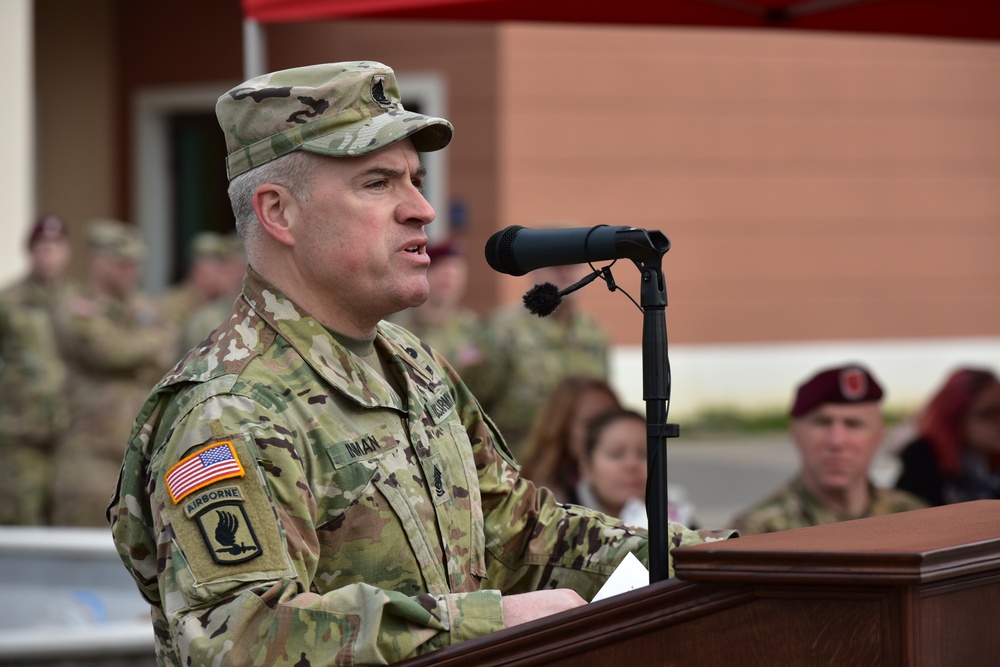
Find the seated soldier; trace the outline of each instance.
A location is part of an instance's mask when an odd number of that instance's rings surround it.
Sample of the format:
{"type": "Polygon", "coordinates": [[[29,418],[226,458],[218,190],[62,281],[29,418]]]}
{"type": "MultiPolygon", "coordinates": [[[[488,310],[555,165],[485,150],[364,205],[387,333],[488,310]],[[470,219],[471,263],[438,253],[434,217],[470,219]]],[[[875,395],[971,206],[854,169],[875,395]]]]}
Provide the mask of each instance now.
{"type": "Polygon", "coordinates": [[[791,412],[791,437],[801,457],[801,471],[784,487],[772,493],[735,518],[731,524],[744,535],[764,533],[918,509],[927,506],[921,500],[905,492],[875,486],[869,479],[870,464],[882,440],[884,423],[880,402],[884,391],[868,370],[856,364],[823,370],[799,386],[791,412]]]}

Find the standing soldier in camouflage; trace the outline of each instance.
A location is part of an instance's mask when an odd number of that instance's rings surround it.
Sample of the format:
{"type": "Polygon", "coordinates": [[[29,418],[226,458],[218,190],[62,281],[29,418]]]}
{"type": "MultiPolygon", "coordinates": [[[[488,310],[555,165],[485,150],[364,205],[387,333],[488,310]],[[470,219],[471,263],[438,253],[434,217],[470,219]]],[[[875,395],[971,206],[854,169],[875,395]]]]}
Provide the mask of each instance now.
{"type": "MultiPolygon", "coordinates": [[[[191,316],[202,307],[220,297],[225,285],[225,264],[230,254],[231,244],[225,235],[214,232],[205,231],[196,234],[189,245],[188,252],[190,264],[184,280],[168,289],[160,299],[165,315],[178,331],[184,331],[191,316]]],[[[188,349],[182,345],[178,356],[182,356],[188,349]]]]}
{"type": "Polygon", "coordinates": [[[734,519],[733,526],[743,534],[758,534],[919,509],[927,506],[921,499],[899,490],[875,486],[869,479],[870,464],[882,441],[883,419],[880,403],[884,391],[868,370],[857,364],[823,370],[799,386],[791,411],[791,436],[801,458],[801,472],[783,488],[771,494],[734,519]]]}
{"type": "MultiPolygon", "coordinates": [[[[540,317],[528,312],[522,304],[501,309],[486,319],[486,360],[465,380],[496,424],[518,460],[523,457],[532,427],[540,407],[563,378],[570,375],[592,377],[604,381],[609,380],[609,342],[602,326],[577,307],[577,293],[572,293],[563,297],[557,310],[548,317],[540,317]]],[[[583,277],[586,268],[575,265],[541,268],[528,274],[535,284],[550,282],[561,290],[573,284],[583,277]]]]}
{"type": "Polygon", "coordinates": [[[243,276],[246,268],[246,256],[241,242],[237,235],[233,233],[222,237],[215,275],[217,281],[213,290],[216,296],[191,312],[183,322],[180,347],[182,355],[203,341],[207,336],[229,313],[241,289],[243,276]]]}
{"type": "Polygon", "coordinates": [[[56,444],[67,422],[64,388],[66,370],[57,348],[53,330],[52,315],[64,289],[63,277],[71,255],[66,223],[54,214],[39,217],[29,235],[30,270],[28,276],[0,293],[0,442],[0,524],[48,524],[51,520],[52,463],[56,444]]]}
{"type": "MultiPolygon", "coordinates": [[[[427,299],[426,226],[435,215],[420,191],[425,176],[417,152],[443,149],[453,136],[449,121],[404,111],[392,69],[372,61],[307,66],[256,77],[220,97],[216,111],[227,138],[230,195],[250,264],[241,299],[213,337],[160,382],[139,414],[108,515],[121,556],[151,607],[158,660],[165,665],[386,664],[584,603],[630,550],[647,557],[646,534],[593,511],[565,508],[518,476],[518,468],[475,399],[439,354],[384,317],[427,299]]],[[[672,545],[728,536],[728,531],[703,535],[672,524],[672,545]]]]}
{"type": "Polygon", "coordinates": [[[57,340],[69,367],[68,402],[71,422],[58,447],[55,464],[54,524],[68,526],[103,526],[104,512],[120,466],[124,445],[137,411],[151,388],[175,360],[176,334],[155,303],[138,291],[139,270],[144,248],[134,225],[103,219],[89,225],[88,285],[68,298],[56,317],[57,340]]]}
{"type": "Polygon", "coordinates": [[[396,322],[405,327],[442,355],[465,380],[484,361],[484,333],[483,324],[478,314],[461,304],[466,289],[468,266],[458,247],[454,243],[446,242],[428,246],[426,251],[430,264],[427,270],[429,293],[427,301],[415,308],[404,311],[396,322]]]}

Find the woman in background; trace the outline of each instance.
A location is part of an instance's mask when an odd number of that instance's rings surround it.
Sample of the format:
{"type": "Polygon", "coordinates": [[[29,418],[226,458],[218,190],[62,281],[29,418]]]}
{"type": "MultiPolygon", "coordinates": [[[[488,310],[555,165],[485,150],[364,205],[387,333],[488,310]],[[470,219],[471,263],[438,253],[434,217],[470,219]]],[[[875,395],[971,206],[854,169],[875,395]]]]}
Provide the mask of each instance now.
{"type": "Polygon", "coordinates": [[[581,470],[582,476],[576,487],[578,504],[598,510],[634,525],[649,527],[645,509],[645,497],[647,474],[647,451],[646,420],[643,415],[629,409],[614,409],[599,415],[589,422],[585,442],[586,448],[581,470]]]}
{"type": "Polygon", "coordinates": [[[900,453],[903,469],[895,486],[924,498],[932,505],[942,505],[980,499],[1000,499],[1000,380],[993,371],[976,368],[962,368],[952,373],[944,385],[925,407],[919,419],[918,436],[900,453]]]}
{"type": "Polygon", "coordinates": [[[562,379],[547,396],[532,427],[520,476],[533,481],[539,486],[549,488],[560,502],[576,502],[576,484],[580,476],[580,466],[585,448],[586,425],[594,417],[606,411],[620,407],[619,399],[609,383],[594,377],[571,375],[562,379]]]}

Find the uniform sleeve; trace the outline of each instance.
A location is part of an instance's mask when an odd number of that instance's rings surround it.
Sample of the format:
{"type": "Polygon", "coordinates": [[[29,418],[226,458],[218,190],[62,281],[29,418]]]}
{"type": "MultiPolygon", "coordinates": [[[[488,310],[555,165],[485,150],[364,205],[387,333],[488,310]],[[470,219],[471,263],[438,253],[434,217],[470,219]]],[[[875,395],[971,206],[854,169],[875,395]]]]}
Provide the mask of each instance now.
{"type": "Polygon", "coordinates": [[[356,582],[320,594],[316,582],[329,575],[319,571],[316,505],[306,466],[292,445],[294,426],[288,423],[248,435],[234,424],[234,407],[218,397],[215,404],[199,406],[200,415],[216,415],[209,435],[200,419],[187,418],[174,430],[170,443],[151,459],[149,480],[154,532],[162,559],[157,578],[163,613],[158,632],[169,633],[177,664],[260,665],[303,663],[313,665],[387,664],[503,628],[500,593],[491,590],[454,594],[412,596],[356,582]],[[217,480],[174,502],[177,489],[167,484],[166,477],[194,453],[229,443],[245,474],[217,480]]]}
{"type": "Polygon", "coordinates": [[[747,535],[760,534],[768,532],[766,525],[762,522],[758,520],[756,515],[752,512],[748,511],[738,515],[730,521],[730,526],[742,535],[747,535]]]}
{"type": "MultiPolygon", "coordinates": [[[[462,418],[475,452],[486,530],[486,547],[491,557],[488,563],[488,584],[506,594],[553,588],[571,588],[589,601],[627,553],[631,552],[648,565],[648,533],[604,514],[577,506],[558,503],[550,491],[520,477],[515,462],[492,424],[460,380],[453,376],[462,409],[462,418]]],[[[668,527],[670,552],[674,547],[726,539],[739,535],[735,530],[692,530],[672,522],[668,527]]],[[[673,576],[673,558],[669,556],[668,575],[673,576]]]]}

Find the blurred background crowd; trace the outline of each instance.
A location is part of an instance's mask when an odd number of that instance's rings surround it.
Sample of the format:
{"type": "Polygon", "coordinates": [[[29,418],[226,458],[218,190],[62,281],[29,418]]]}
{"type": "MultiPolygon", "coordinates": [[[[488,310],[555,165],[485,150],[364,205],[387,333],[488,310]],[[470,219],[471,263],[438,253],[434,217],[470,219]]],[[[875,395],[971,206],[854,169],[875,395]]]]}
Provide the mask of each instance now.
{"type": "MultiPolygon", "coordinates": [[[[138,408],[159,378],[224,320],[240,290],[247,259],[236,235],[202,232],[193,237],[183,278],[159,296],[145,293],[138,284],[147,247],[135,225],[108,219],[94,220],[76,230],[57,215],[39,216],[24,243],[31,262],[27,275],[0,292],[0,522],[9,525],[106,526],[105,510],[138,408]],[[86,235],[87,271],[82,281],[67,278],[71,233],[86,235]]],[[[469,267],[460,243],[445,240],[428,246],[430,297],[425,304],[394,316],[451,362],[495,422],[527,478],[550,490],[559,501],[592,507],[646,526],[647,440],[644,406],[625,402],[611,382],[609,337],[598,319],[580,309],[576,292],[564,296],[553,315],[538,318],[516,303],[481,315],[464,304],[469,267]]],[[[818,372],[790,393],[788,460],[802,459],[785,489],[750,507],[766,489],[747,488],[742,515],[727,517],[744,535],[950,503],[1000,497],[1000,381],[990,368],[957,367],[918,411],[898,417],[889,439],[879,380],[861,362],[818,372]],[[895,476],[875,478],[870,467],[879,453],[899,459],[895,476]],[[888,496],[887,486],[898,486],[905,494],[888,496]]],[[[558,266],[533,270],[531,280],[564,289],[584,277],[587,266],[558,266]]],[[[683,478],[670,486],[670,520],[700,525],[683,478]]]]}
{"type": "Polygon", "coordinates": [[[186,276],[168,291],[155,297],[140,289],[141,266],[148,251],[135,225],[112,219],[93,220],[73,231],[63,218],[47,213],[36,220],[25,243],[31,264],[26,276],[0,292],[0,453],[0,523],[11,525],[105,526],[104,509],[120,468],[128,435],[138,411],[153,386],[181,357],[220,324],[240,289],[246,261],[240,241],[234,234],[198,233],[191,244],[186,276]],[[66,271],[71,257],[70,234],[86,235],[86,273],[81,280],[69,280],[66,271]]]}

